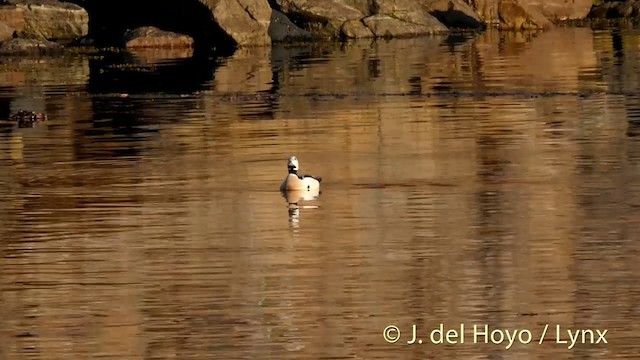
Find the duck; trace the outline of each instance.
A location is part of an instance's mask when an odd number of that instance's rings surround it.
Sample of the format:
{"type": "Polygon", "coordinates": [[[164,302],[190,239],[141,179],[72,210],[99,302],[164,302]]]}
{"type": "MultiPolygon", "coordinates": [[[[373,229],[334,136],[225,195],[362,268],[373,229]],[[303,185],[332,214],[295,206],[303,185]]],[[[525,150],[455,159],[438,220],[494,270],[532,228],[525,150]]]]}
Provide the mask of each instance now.
{"type": "Polygon", "coordinates": [[[43,113],[39,112],[31,111],[21,110],[11,116],[11,120],[17,122],[19,127],[33,127],[35,123],[47,121],[47,115],[43,113]]]}
{"type": "Polygon", "coordinates": [[[287,163],[288,174],[282,183],[280,187],[281,192],[297,191],[304,190],[308,191],[317,190],[320,188],[321,177],[315,177],[311,175],[298,175],[299,166],[299,162],[296,156],[290,156],[287,163]]]}

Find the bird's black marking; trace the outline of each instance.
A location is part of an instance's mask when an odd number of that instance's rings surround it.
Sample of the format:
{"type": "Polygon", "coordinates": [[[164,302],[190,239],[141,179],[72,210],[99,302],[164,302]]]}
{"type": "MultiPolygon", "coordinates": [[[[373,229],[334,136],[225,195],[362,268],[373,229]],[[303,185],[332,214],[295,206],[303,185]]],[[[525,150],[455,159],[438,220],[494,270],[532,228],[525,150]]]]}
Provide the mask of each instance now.
{"type": "Polygon", "coordinates": [[[320,177],[315,177],[311,175],[306,174],[299,178],[301,179],[308,178],[312,178],[318,181],[319,182],[321,182],[322,178],[320,177]]]}

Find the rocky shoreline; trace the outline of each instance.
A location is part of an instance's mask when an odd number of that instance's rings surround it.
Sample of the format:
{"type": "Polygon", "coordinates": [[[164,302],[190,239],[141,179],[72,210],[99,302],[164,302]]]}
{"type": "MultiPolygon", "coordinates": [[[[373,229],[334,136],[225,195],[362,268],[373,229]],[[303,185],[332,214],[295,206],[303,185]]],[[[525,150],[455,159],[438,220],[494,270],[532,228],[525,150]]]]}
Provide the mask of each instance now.
{"type": "Polygon", "coordinates": [[[0,2],[0,55],[32,53],[42,54],[56,52],[69,46],[85,46],[131,48],[233,48],[249,46],[263,46],[281,42],[305,42],[321,40],[340,40],[362,38],[394,38],[446,33],[453,31],[480,31],[490,26],[507,31],[542,30],[553,28],[556,24],[594,19],[640,19],[640,1],[549,0],[545,1],[525,0],[228,0],[154,1],[151,7],[148,1],[136,0],[125,2],[112,1],[107,3],[96,0],[74,0],[70,2],[55,0],[6,0],[0,2]]]}

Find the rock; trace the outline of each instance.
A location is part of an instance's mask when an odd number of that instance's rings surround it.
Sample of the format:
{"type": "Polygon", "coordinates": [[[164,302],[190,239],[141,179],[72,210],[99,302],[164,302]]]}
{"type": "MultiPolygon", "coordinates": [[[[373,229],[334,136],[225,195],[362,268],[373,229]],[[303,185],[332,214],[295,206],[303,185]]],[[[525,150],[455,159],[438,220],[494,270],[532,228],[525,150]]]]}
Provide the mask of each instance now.
{"type": "Polygon", "coordinates": [[[359,20],[347,20],[343,25],[341,29],[341,33],[344,37],[349,38],[370,38],[375,36],[373,32],[359,20]]]}
{"type": "Polygon", "coordinates": [[[276,10],[272,10],[271,22],[269,28],[269,34],[273,42],[296,41],[308,41],[313,40],[311,33],[300,28],[291,22],[285,14],[276,10]]]}
{"type": "Polygon", "coordinates": [[[24,10],[14,5],[2,5],[0,8],[0,23],[5,24],[7,28],[13,29],[12,34],[15,30],[15,32],[20,33],[25,30],[25,23],[24,10]]]}
{"type": "Polygon", "coordinates": [[[397,18],[386,15],[374,15],[364,19],[363,22],[373,32],[376,37],[406,37],[447,31],[447,28],[434,18],[432,25],[422,24],[418,24],[401,20],[397,18]]]}
{"type": "Polygon", "coordinates": [[[430,9],[423,0],[328,0],[324,1],[310,0],[274,0],[282,11],[298,25],[311,31],[315,36],[324,37],[333,37],[342,36],[348,38],[387,37],[402,37],[448,31],[447,28],[428,12],[430,9]]]}
{"type": "Polygon", "coordinates": [[[431,11],[429,12],[436,17],[441,22],[448,27],[453,28],[466,28],[477,29],[484,28],[485,24],[472,7],[461,0],[430,0],[426,2],[431,11]]]}
{"type": "Polygon", "coordinates": [[[533,8],[530,8],[525,5],[520,3],[516,0],[501,0],[498,9],[501,29],[510,30],[524,30],[547,29],[553,27],[553,25],[544,15],[533,8]]]}
{"type": "Polygon", "coordinates": [[[376,1],[378,0],[348,0],[347,3],[350,6],[356,9],[362,13],[363,14],[367,15],[371,15],[375,13],[376,7],[377,6],[376,1]]]}
{"type": "Polygon", "coordinates": [[[12,39],[16,33],[16,30],[5,23],[0,22],[0,41],[4,41],[12,39]]]}
{"type": "Polygon", "coordinates": [[[62,45],[50,41],[39,39],[27,39],[16,38],[0,43],[0,55],[39,55],[58,54],[63,51],[62,45]]]}
{"type": "Polygon", "coordinates": [[[630,18],[637,19],[640,15],[640,2],[628,0],[629,1],[614,1],[604,2],[592,8],[588,15],[589,18],[594,19],[611,19],[630,18]]]}
{"type": "Polygon", "coordinates": [[[472,3],[475,11],[485,24],[490,25],[499,25],[500,21],[498,6],[501,0],[474,0],[472,3]]]}
{"type": "Polygon", "coordinates": [[[215,20],[225,33],[233,39],[239,46],[258,45],[267,45],[271,44],[271,39],[269,35],[269,27],[271,22],[272,10],[267,0],[201,0],[212,12],[215,20]]]}
{"type": "Polygon", "coordinates": [[[613,9],[616,5],[615,3],[611,2],[604,2],[598,5],[594,6],[593,6],[588,16],[588,18],[593,19],[605,19],[610,18],[609,14],[613,9]]]}
{"type": "Polygon", "coordinates": [[[430,10],[423,0],[376,0],[376,15],[385,15],[410,24],[431,26],[440,22],[427,12],[430,10]]]}
{"type": "Polygon", "coordinates": [[[68,40],[87,35],[89,17],[87,11],[81,7],[75,4],[50,0],[9,0],[8,2],[15,5],[24,11],[24,32],[26,37],[32,37],[43,38],[49,40],[68,40]]]}
{"type": "Polygon", "coordinates": [[[189,48],[193,47],[193,39],[189,36],[162,30],[155,27],[147,26],[127,31],[124,36],[127,49],[128,48],[189,48]]]}
{"type": "Polygon", "coordinates": [[[350,1],[332,0],[274,0],[282,11],[299,26],[309,31],[317,37],[336,37],[340,35],[340,30],[345,22],[351,20],[359,20],[369,15],[365,10],[362,1],[358,2],[360,9],[350,5],[350,1]]]}
{"type": "Polygon", "coordinates": [[[569,1],[563,0],[519,0],[519,3],[525,7],[539,12],[548,19],[552,21],[559,21],[583,19],[587,17],[593,5],[593,0],[573,0],[569,1]]]}
{"type": "MultiPolygon", "coordinates": [[[[485,24],[497,26],[505,30],[521,30],[544,29],[552,27],[551,21],[547,18],[535,7],[528,5],[529,1],[525,0],[476,0],[473,2],[476,11],[485,24]]],[[[545,1],[545,5],[552,1],[545,1]]]]}

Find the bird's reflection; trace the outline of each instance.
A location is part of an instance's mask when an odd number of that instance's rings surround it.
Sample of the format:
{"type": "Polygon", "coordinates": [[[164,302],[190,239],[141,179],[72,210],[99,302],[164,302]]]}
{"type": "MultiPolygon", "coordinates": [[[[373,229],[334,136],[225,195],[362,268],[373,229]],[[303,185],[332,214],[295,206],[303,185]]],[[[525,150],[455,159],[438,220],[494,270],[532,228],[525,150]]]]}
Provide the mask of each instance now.
{"type": "Polygon", "coordinates": [[[298,228],[300,219],[300,208],[309,209],[316,208],[319,206],[311,205],[307,205],[303,206],[298,204],[302,201],[312,201],[318,198],[320,194],[319,189],[312,189],[308,190],[293,190],[280,192],[285,199],[288,205],[289,225],[294,228],[298,228]]]}

